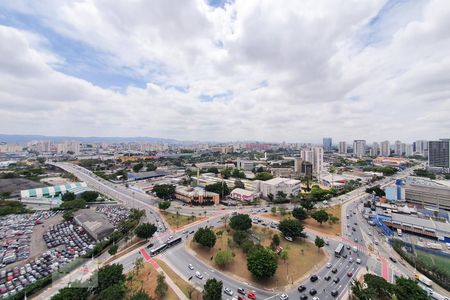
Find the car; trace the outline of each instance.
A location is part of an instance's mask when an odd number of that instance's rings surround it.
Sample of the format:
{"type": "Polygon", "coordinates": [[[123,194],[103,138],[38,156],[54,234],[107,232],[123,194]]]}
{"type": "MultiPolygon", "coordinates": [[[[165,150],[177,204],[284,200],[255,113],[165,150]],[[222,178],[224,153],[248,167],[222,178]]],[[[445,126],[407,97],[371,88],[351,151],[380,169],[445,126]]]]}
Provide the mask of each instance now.
{"type": "Polygon", "coordinates": [[[351,256],[349,259],[350,264],[351,263],[353,262],[353,258],[351,256]]]}
{"type": "Polygon", "coordinates": [[[340,278],[339,277],[335,277],[333,280],[334,283],[338,283],[340,280],[340,278]]]}
{"type": "Polygon", "coordinates": [[[311,282],[314,282],[318,280],[318,276],[316,275],[312,275],[310,278],[311,282]]]}
{"type": "Polygon", "coordinates": [[[354,241],[357,242],[358,242],[358,240],[355,236],[354,241]]]}
{"type": "Polygon", "coordinates": [[[352,272],[348,272],[347,275],[348,277],[352,277],[353,275],[353,273],[352,272]]]}
{"type": "Polygon", "coordinates": [[[283,293],[283,294],[280,295],[279,299],[282,300],[287,300],[289,298],[288,295],[283,293]]]}
{"type": "Polygon", "coordinates": [[[334,274],[338,272],[337,268],[333,268],[332,270],[332,274],[333,272],[334,274]]]}
{"type": "Polygon", "coordinates": [[[196,277],[200,279],[203,279],[203,275],[201,273],[197,271],[195,274],[196,277]]]}
{"type": "Polygon", "coordinates": [[[300,300],[307,300],[308,298],[308,296],[306,295],[301,295],[300,298],[300,300]]]}
{"type": "Polygon", "coordinates": [[[302,292],[306,290],[306,286],[302,285],[301,285],[296,289],[300,292],[302,292]]]}
{"type": "Polygon", "coordinates": [[[354,222],[354,225],[357,225],[357,222],[354,222]]]}
{"type": "Polygon", "coordinates": [[[347,250],[350,250],[351,248],[350,244],[349,246],[348,244],[346,247],[347,250]]]}
{"type": "Polygon", "coordinates": [[[354,227],[352,227],[352,231],[356,231],[356,228],[354,227]]]}
{"type": "Polygon", "coordinates": [[[394,257],[390,256],[389,259],[394,263],[398,262],[397,261],[394,257]]]}
{"type": "Polygon", "coordinates": [[[292,237],[286,236],[285,235],[285,239],[290,242],[294,242],[293,241],[292,237]]]}
{"type": "Polygon", "coordinates": [[[245,300],[245,298],[239,295],[237,297],[238,300],[245,300]]]}
{"type": "Polygon", "coordinates": [[[317,297],[313,297],[313,300],[320,300],[320,298],[316,296],[317,297]]]}
{"type": "Polygon", "coordinates": [[[189,264],[188,267],[190,270],[194,270],[194,268],[192,264],[189,264]]]}
{"type": "Polygon", "coordinates": [[[317,290],[315,289],[311,289],[309,292],[310,295],[314,295],[317,294],[317,290]]]}
{"type": "Polygon", "coordinates": [[[229,288],[225,287],[227,288],[224,288],[224,293],[230,296],[234,295],[233,294],[233,291],[229,288]]]}
{"type": "Polygon", "coordinates": [[[332,266],[332,264],[331,263],[327,263],[326,266],[327,268],[331,268],[332,266]]]}
{"type": "Polygon", "coordinates": [[[149,249],[151,249],[154,245],[154,243],[150,243],[147,247],[149,249]]]}
{"type": "Polygon", "coordinates": [[[356,262],[357,264],[361,264],[361,260],[358,258],[357,257],[356,262]]]}
{"type": "Polygon", "coordinates": [[[248,292],[247,297],[250,299],[255,300],[256,299],[256,295],[254,293],[250,292],[248,292]]]}
{"type": "Polygon", "coordinates": [[[348,256],[345,252],[342,256],[342,257],[346,259],[348,256]]]}
{"type": "Polygon", "coordinates": [[[245,290],[242,288],[238,288],[237,291],[239,294],[245,295],[245,290]]]}
{"type": "Polygon", "coordinates": [[[328,275],[323,278],[327,281],[328,281],[332,278],[330,277],[332,276],[328,275]]]}
{"type": "Polygon", "coordinates": [[[333,297],[337,297],[338,295],[338,291],[337,290],[333,290],[332,289],[331,294],[333,297]]]}

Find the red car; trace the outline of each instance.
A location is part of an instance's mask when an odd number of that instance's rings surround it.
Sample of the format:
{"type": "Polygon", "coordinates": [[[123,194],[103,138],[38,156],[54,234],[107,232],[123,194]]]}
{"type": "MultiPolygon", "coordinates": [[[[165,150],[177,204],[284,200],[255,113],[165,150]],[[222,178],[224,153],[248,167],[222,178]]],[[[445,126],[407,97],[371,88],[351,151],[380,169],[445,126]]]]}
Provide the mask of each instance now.
{"type": "Polygon", "coordinates": [[[248,292],[247,297],[253,300],[257,299],[256,298],[256,295],[254,293],[250,292],[248,292]]]}
{"type": "Polygon", "coordinates": [[[352,272],[348,272],[347,275],[348,277],[352,277],[353,273],[352,272]]]}

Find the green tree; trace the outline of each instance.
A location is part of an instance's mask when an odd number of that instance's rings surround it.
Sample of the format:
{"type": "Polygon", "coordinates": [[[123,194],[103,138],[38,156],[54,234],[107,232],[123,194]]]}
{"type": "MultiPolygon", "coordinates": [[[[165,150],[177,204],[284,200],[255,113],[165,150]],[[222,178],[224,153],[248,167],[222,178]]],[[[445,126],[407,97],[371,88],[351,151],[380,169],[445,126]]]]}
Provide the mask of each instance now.
{"type": "Polygon", "coordinates": [[[139,238],[148,240],[148,239],[152,237],[155,232],[157,231],[157,227],[153,224],[149,223],[144,223],[139,225],[138,225],[135,230],[135,233],[139,238]]]}
{"type": "Polygon", "coordinates": [[[232,252],[229,250],[219,250],[214,258],[214,262],[219,266],[223,267],[232,262],[234,257],[232,252]]]}
{"type": "Polygon", "coordinates": [[[193,240],[197,243],[205,247],[211,248],[215,246],[216,240],[216,235],[210,228],[206,227],[204,228],[199,228],[195,234],[193,240]]]}
{"type": "Polygon", "coordinates": [[[271,173],[267,172],[260,172],[256,173],[256,174],[254,178],[254,180],[260,180],[265,181],[269,180],[273,178],[273,175],[271,173]]]}
{"type": "Polygon", "coordinates": [[[226,168],[222,169],[220,173],[221,173],[221,174],[224,179],[227,179],[231,176],[232,172],[232,168],[226,168]]]}
{"type": "Polygon", "coordinates": [[[74,210],[68,210],[64,212],[63,215],[63,219],[67,221],[71,220],[72,219],[74,214],[74,210]]]}
{"type": "Polygon", "coordinates": [[[164,274],[158,274],[157,279],[157,284],[155,288],[155,293],[160,299],[164,298],[167,293],[168,289],[168,286],[166,282],[164,274]]]}
{"type": "Polygon", "coordinates": [[[277,259],[275,254],[272,250],[265,248],[260,248],[250,252],[247,257],[247,268],[256,278],[261,279],[266,279],[272,277],[275,273],[277,269],[277,259]]]}
{"type": "Polygon", "coordinates": [[[236,188],[238,188],[245,189],[245,185],[244,184],[241,180],[237,179],[236,181],[235,179],[234,186],[236,188]]]}
{"type": "Polygon", "coordinates": [[[271,249],[274,250],[279,246],[281,241],[280,242],[280,238],[278,234],[275,234],[272,236],[271,249]]]}
{"type": "Polygon", "coordinates": [[[312,210],[314,208],[314,204],[310,198],[303,198],[301,202],[301,206],[308,211],[312,210]]]}
{"type": "Polygon", "coordinates": [[[76,197],[74,193],[72,192],[64,192],[66,193],[62,194],[61,199],[63,202],[66,201],[71,201],[76,199],[76,197]]]}
{"type": "Polygon", "coordinates": [[[99,193],[95,191],[86,191],[80,194],[80,198],[85,200],[87,202],[94,202],[99,197],[99,193]]]}
{"type": "Polygon", "coordinates": [[[147,164],[146,167],[146,171],[155,171],[157,168],[158,167],[152,164],[147,164]]]}
{"type": "Polygon", "coordinates": [[[203,293],[203,300],[221,300],[222,298],[222,294],[223,282],[218,280],[214,278],[207,280],[204,286],[203,293]]]}
{"type": "Polygon", "coordinates": [[[96,272],[97,276],[98,284],[96,288],[96,293],[98,293],[102,291],[115,284],[121,283],[125,281],[125,277],[123,274],[123,266],[118,264],[111,264],[113,265],[108,265],[101,268],[96,272]]]}
{"type": "Polygon", "coordinates": [[[207,172],[210,173],[218,174],[219,172],[218,168],[216,167],[211,167],[207,169],[207,172]]]}
{"type": "Polygon", "coordinates": [[[211,192],[212,192],[219,194],[222,198],[222,194],[224,197],[230,194],[230,191],[227,184],[224,182],[216,182],[216,183],[208,185],[205,186],[205,190],[211,192]]]}
{"type": "Polygon", "coordinates": [[[71,287],[67,287],[60,289],[57,294],[52,297],[51,300],[84,300],[88,298],[89,294],[87,288],[71,287]]]}
{"type": "Polygon", "coordinates": [[[126,288],[123,282],[119,282],[111,285],[108,287],[102,290],[98,295],[96,299],[100,300],[123,299],[126,293],[126,288]]]}
{"type": "Polygon", "coordinates": [[[248,239],[248,232],[246,231],[240,230],[236,230],[233,234],[233,240],[236,244],[240,246],[242,243],[248,239]]]}
{"type": "Polygon", "coordinates": [[[135,164],[132,168],[134,172],[138,172],[143,168],[144,164],[142,162],[138,162],[140,163],[135,164]]]}
{"type": "Polygon", "coordinates": [[[171,184],[162,184],[158,185],[155,185],[152,190],[156,195],[158,197],[165,200],[173,199],[175,196],[175,186],[171,184]]]}
{"type": "Polygon", "coordinates": [[[315,240],[315,244],[318,249],[319,252],[320,248],[324,247],[325,243],[325,241],[323,239],[318,236],[317,236],[315,240]]]}
{"type": "Polygon", "coordinates": [[[249,230],[252,226],[252,221],[248,214],[239,214],[232,216],[229,221],[229,223],[230,227],[234,230],[239,230],[244,231],[249,230]]]}
{"type": "Polygon", "coordinates": [[[153,300],[145,291],[141,290],[132,295],[129,299],[130,300],[153,300]]]}
{"type": "Polygon", "coordinates": [[[306,237],[306,235],[303,231],[304,228],[300,221],[293,219],[286,219],[279,222],[278,228],[282,233],[285,237],[290,237],[293,239],[300,237],[306,237]]]}
{"type": "Polygon", "coordinates": [[[391,298],[391,295],[393,291],[394,286],[381,277],[373,274],[368,273],[364,275],[364,282],[366,283],[369,290],[373,291],[374,294],[381,298],[391,298]]]}
{"type": "Polygon", "coordinates": [[[373,186],[375,187],[368,188],[364,191],[369,194],[374,194],[379,197],[384,197],[385,195],[384,189],[383,191],[380,187],[381,186],[373,186]]]}
{"type": "Polygon", "coordinates": [[[60,206],[60,208],[68,210],[74,210],[81,209],[86,207],[86,201],[83,199],[77,199],[75,200],[63,202],[60,206]]]}
{"type": "Polygon", "coordinates": [[[171,202],[169,201],[163,201],[159,202],[158,206],[160,210],[164,210],[164,211],[170,207],[171,206],[171,202]]]}
{"type": "Polygon", "coordinates": [[[110,255],[114,255],[116,254],[118,250],[118,245],[116,244],[112,244],[108,251],[108,252],[110,255]]]}
{"type": "Polygon", "coordinates": [[[308,212],[307,214],[306,210],[301,207],[295,207],[292,211],[292,216],[298,220],[301,221],[303,221],[308,218],[308,212]]]}
{"type": "Polygon", "coordinates": [[[271,206],[271,212],[274,217],[276,214],[277,209],[274,205],[272,208],[271,206]]]}
{"type": "Polygon", "coordinates": [[[329,217],[328,213],[324,210],[322,209],[317,211],[316,211],[311,214],[311,217],[317,221],[317,222],[321,224],[328,221],[329,217]]]}
{"type": "Polygon", "coordinates": [[[417,282],[413,281],[415,280],[407,279],[402,277],[397,279],[396,282],[394,289],[394,292],[398,300],[428,300],[429,298],[426,292],[418,286],[417,282]]]}
{"type": "Polygon", "coordinates": [[[329,214],[329,219],[328,221],[330,225],[336,224],[339,220],[339,218],[333,215],[329,214]]]}

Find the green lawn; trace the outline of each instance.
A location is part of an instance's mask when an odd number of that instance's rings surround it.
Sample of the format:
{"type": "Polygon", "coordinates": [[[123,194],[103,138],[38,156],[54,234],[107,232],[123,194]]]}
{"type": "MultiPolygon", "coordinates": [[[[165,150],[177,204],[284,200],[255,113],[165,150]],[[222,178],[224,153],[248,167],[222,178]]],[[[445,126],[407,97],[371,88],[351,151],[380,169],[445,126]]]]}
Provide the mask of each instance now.
{"type": "Polygon", "coordinates": [[[450,259],[445,257],[431,254],[420,250],[416,250],[417,255],[417,259],[421,261],[425,264],[429,266],[433,266],[435,267],[443,273],[450,277],[450,259]]]}

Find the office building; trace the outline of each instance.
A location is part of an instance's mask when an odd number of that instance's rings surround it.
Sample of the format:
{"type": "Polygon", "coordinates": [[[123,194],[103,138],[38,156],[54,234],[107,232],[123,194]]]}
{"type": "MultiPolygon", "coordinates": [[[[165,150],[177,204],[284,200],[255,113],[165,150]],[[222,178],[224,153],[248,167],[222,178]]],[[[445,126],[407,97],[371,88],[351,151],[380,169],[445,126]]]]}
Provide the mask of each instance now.
{"type": "Polygon", "coordinates": [[[386,196],[385,196],[387,200],[392,201],[405,201],[405,191],[404,184],[402,180],[396,180],[396,181],[395,185],[386,187],[384,189],[386,196]]]}
{"type": "Polygon", "coordinates": [[[301,173],[301,169],[303,161],[304,160],[300,157],[296,157],[294,160],[294,171],[296,174],[300,174],[301,173]]]}
{"type": "Polygon", "coordinates": [[[237,160],[237,168],[243,170],[248,171],[252,171],[254,167],[257,162],[249,160],[241,160],[239,157],[237,160]]]}
{"type": "Polygon", "coordinates": [[[311,180],[312,179],[313,167],[311,163],[307,161],[303,161],[301,167],[301,175],[302,175],[311,180]]]}
{"type": "Polygon", "coordinates": [[[413,156],[414,152],[413,149],[413,145],[411,144],[406,144],[405,146],[405,150],[404,154],[406,158],[407,157],[413,156]]]}
{"type": "Polygon", "coordinates": [[[265,181],[261,181],[259,187],[259,192],[261,192],[262,196],[266,197],[270,194],[275,197],[279,191],[284,193],[289,196],[292,195],[296,195],[299,193],[301,186],[300,180],[285,178],[277,177],[279,178],[275,178],[265,181]]]}
{"type": "Polygon", "coordinates": [[[233,189],[230,195],[231,198],[235,200],[245,201],[250,202],[254,200],[257,196],[257,193],[253,191],[249,191],[244,189],[238,188],[234,188],[236,189],[233,189]]]}
{"type": "Polygon", "coordinates": [[[323,151],[326,152],[331,152],[332,150],[332,138],[330,137],[327,137],[323,138],[323,151]]]}
{"type": "Polygon", "coordinates": [[[312,165],[312,169],[314,174],[320,174],[320,173],[323,169],[323,148],[321,147],[313,147],[309,149],[305,149],[301,151],[301,156],[303,160],[311,163],[312,165]]]}
{"type": "Polygon", "coordinates": [[[373,142],[372,147],[372,156],[378,156],[380,152],[380,147],[378,142],[373,142]]]}
{"type": "Polygon", "coordinates": [[[203,188],[197,187],[176,186],[175,194],[175,198],[184,202],[192,204],[211,204],[218,205],[220,200],[220,195],[216,193],[212,192],[205,191],[203,188]]]}
{"type": "Polygon", "coordinates": [[[401,156],[402,154],[402,145],[401,141],[397,140],[396,142],[395,140],[394,147],[394,154],[398,156],[401,156]]]}
{"type": "Polygon", "coordinates": [[[362,158],[365,154],[366,146],[366,141],[364,140],[354,140],[353,145],[353,155],[358,158],[362,158]]]}
{"type": "Polygon", "coordinates": [[[440,182],[432,180],[428,178],[418,177],[408,177],[405,181],[405,199],[407,202],[423,206],[424,207],[429,207],[437,209],[442,209],[450,211],[450,186],[444,182],[440,182]]]}
{"type": "Polygon", "coordinates": [[[342,154],[347,154],[347,145],[345,141],[340,141],[339,144],[339,153],[342,154]]]}
{"type": "Polygon", "coordinates": [[[429,156],[428,155],[428,141],[424,140],[418,140],[414,142],[415,148],[415,150],[414,148],[415,154],[421,155],[425,157],[429,156]]]}
{"type": "Polygon", "coordinates": [[[385,157],[390,156],[390,142],[388,141],[385,141],[381,142],[381,144],[380,155],[385,157]]]}
{"type": "Polygon", "coordinates": [[[434,168],[441,168],[449,172],[450,169],[450,139],[441,139],[438,141],[428,141],[428,163],[429,167],[434,168]]]}

